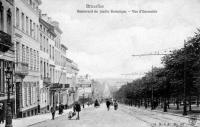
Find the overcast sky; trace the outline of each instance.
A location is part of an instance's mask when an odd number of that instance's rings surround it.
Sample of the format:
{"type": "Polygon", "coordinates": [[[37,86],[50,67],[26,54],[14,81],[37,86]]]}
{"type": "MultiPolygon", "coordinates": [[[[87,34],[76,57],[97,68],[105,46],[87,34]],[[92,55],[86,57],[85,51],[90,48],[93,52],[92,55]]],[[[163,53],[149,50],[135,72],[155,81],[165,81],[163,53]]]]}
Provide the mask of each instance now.
{"type": "MultiPolygon", "coordinates": [[[[192,36],[196,30],[200,25],[200,4],[199,0],[42,0],[41,8],[43,13],[46,13],[55,20],[60,21],[60,26],[63,32],[62,38],[62,42],[69,48],[67,56],[73,60],[78,64],[80,70],[79,74],[89,74],[94,78],[117,77],[126,78],[119,74],[132,73],[141,73],[150,70],[151,66],[161,66],[160,56],[139,57],[132,57],[131,54],[139,54],[148,53],[156,51],[162,51],[165,49],[170,50],[168,49],[181,48],[183,45],[183,40],[190,36],[192,36]],[[81,10],[86,9],[84,4],[99,4],[104,5],[104,9],[111,10],[109,9],[118,10],[136,10],[140,9],[147,10],[157,10],[157,13],[139,14],[83,14],[77,13],[77,9],[81,10]]],[[[137,77],[138,75],[133,76],[137,77]]]]}

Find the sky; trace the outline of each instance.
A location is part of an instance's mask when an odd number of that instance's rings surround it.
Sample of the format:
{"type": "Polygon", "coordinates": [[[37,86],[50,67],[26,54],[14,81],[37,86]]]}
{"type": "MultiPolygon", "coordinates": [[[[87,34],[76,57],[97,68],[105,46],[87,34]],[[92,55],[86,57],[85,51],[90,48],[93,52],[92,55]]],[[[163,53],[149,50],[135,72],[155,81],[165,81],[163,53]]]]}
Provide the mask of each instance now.
{"type": "Polygon", "coordinates": [[[40,6],[42,13],[46,13],[54,20],[58,21],[63,32],[62,39],[62,43],[68,47],[67,56],[78,64],[80,75],[87,74],[94,78],[135,78],[139,77],[144,73],[150,70],[152,66],[157,67],[161,67],[161,56],[132,57],[133,54],[138,54],[151,53],[157,51],[163,52],[183,47],[184,40],[193,35],[196,30],[200,25],[200,1],[198,0],[42,0],[42,5],[40,6]],[[99,14],[77,13],[77,10],[87,10],[86,4],[94,5],[99,4],[104,6],[104,8],[99,10],[154,10],[158,13],[133,14],[135,13],[121,14],[99,14]],[[121,74],[128,74],[133,73],[134,75],[125,76],[121,74]]]}

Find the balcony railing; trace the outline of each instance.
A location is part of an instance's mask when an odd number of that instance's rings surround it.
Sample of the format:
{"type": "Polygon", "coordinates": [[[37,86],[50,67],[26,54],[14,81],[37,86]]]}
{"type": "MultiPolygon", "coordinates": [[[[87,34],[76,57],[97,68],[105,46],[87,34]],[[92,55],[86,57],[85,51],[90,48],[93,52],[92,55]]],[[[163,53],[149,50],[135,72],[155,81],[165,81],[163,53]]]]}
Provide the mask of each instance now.
{"type": "Polygon", "coordinates": [[[24,76],[28,75],[28,71],[29,73],[28,68],[28,63],[21,62],[17,62],[16,65],[15,70],[15,74],[22,75],[20,76],[24,76]]]}
{"type": "Polygon", "coordinates": [[[49,77],[44,77],[43,80],[44,83],[50,84],[51,82],[51,78],[49,77]]]}
{"type": "Polygon", "coordinates": [[[2,31],[0,31],[0,51],[5,52],[9,50],[13,45],[13,43],[11,41],[11,36],[8,34],[2,31]]]}
{"type": "Polygon", "coordinates": [[[7,0],[7,2],[9,2],[12,6],[13,4],[13,0],[7,0]]]}
{"type": "Polygon", "coordinates": [[[75,89],[72,87],[70,87],[68,91],[70,93],[75,93],[75,89]]]}

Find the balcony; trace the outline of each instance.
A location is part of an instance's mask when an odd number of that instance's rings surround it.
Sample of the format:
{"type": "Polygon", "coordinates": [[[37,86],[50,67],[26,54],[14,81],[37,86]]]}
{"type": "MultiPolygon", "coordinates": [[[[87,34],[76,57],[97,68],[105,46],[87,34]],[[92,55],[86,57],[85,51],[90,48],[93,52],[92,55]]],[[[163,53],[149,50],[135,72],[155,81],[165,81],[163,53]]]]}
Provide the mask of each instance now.
{"type": "Polygon", "coordinates": [[[70,93],[75,93],[76,92],[74,88],[72,87],[70,87],[68,91],[70,93]]]}
{"type": "Polygon", "coordinates": [[[12,5],[13,5],[13,1],[15,0],[7,0],[7,2],[8,2],[12,5]]]}
{"type": "Polygon", "coordinates": [[[8,34],[2,31],[0,31],[0,51],[5,52],[9,50],[13,45],[13,43],[11,41],[11,36],[8,34]]]}
{"type": "Polygon", "coordinates": [[[23,77],[27,75],[28,75],[28,64],[23,62],[17,62],[16,65],[15,70],[15,74],[19,75],[23,77]]]}
{"type": "Polygon", "coordinates": [[[43,80],[44,83],[49,84],[51,83],[51,78],[49,77],[44,77],[43,80]]]}

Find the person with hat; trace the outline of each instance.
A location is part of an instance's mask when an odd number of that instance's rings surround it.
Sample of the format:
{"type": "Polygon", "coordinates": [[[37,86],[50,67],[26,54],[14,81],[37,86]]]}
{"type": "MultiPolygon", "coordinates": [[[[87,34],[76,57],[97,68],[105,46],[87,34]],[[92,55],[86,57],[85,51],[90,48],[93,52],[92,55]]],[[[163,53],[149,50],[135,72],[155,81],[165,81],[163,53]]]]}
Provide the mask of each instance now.
{"type": "Polygon", "coordinates": [[[80,102],[75,102],[74,109],[77,113],[77,118],[75,119],[79,120],[80,119],[79,112],[81,111],[81,107],[79,103],[80,102]]]}

